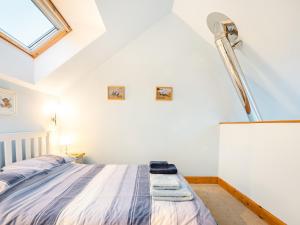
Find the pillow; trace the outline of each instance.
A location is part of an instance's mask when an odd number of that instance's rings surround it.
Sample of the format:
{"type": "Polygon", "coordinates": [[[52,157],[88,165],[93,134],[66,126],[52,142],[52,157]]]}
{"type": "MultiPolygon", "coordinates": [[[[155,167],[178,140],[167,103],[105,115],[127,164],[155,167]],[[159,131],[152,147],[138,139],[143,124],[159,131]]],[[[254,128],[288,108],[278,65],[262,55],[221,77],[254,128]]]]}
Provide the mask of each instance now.
{"type": "Polygon", "coordinates": [[[0,173],[0,194],[4,193],[6,191],[10,188],[14,186],[27,178],[32,176],[38,173],[38,171],[30,169],[12,169],[12,170],[1,172],[0,173]]]}
{"type": "Polygon", "coordinates": [[[56,165],[60,165],[65,163],[65,161],[64,157],[53,155],[45,155],[41,156],[34,159],[41,161],[44,161],[56,166],[56,165]]]}
{"type": "Polygon", "coordinates": [[[43,156],[27,160],[25,160],[10,164],[10,165],[4,167],[3,170],[4,171],[14,170],[19,169],[29,169],[39,171],[49,170],[57,166],[64,164],[65,162],[64,158],[59,156],[50,155],[47,155],[43,156]]]}
{"type": "Polygon", "coordinates": [[[64,156],[65,163],[68,163],[75,162],[75,158],[73,157],[66,156],[65,158],[64,156]]]}

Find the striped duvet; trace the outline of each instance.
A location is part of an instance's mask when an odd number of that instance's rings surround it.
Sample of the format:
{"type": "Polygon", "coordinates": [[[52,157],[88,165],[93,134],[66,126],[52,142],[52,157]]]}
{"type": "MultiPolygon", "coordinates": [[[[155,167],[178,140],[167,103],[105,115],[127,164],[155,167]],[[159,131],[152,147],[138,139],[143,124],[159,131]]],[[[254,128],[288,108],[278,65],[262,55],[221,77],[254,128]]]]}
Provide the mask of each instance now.
{"type": "Polygon", "coordinates": [[[100,224],[115,225],[121,225],[125,224],[136,225],[171,225],[176,224],[183,225],[187,224],[192,225],[214,225],[216,224],[209,211],[196,195],[193,201],[181,202],[176,202],[152,201],[149,191],[149,168],[145,165],[109,165],[103,166],[76,164],[67,164],[53,169],[46,173],[42,173],[24,181],[11,189],[0,196],[0,224],[33,225],[43,224],[46,225],[96,225],[100,224]]]}

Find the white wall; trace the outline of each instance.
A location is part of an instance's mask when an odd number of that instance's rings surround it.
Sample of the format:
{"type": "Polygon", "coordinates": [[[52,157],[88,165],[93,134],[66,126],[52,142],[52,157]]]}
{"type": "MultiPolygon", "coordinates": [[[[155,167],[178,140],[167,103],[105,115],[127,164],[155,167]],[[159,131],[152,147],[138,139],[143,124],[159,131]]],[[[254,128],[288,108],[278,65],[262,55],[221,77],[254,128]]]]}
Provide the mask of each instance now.
{"type": "Polygon", "coordinates": [[[17,113],[13,115],[0,115],[0,133],[16,132],[39,131],[44,130],[47,128],[49,121],[49,115],[46,114],[44,110],[44,106],[54,101],[57,101],[57,99],[53,97],[34,90],[22,87],[6,81],[0,80],[0,88],[8,89],[16,91],[17,95],[17,113]]]}
{"type": "Polygon", "coordinates": [[[7,79],[5,78],[16,79],[21,80],[29,83],[33,83],[33,59],[28,55],[7,42],[0,38],[0,78],[2,78],[7,79]]]}
{"type": "Polygon", "coordinates": [[[218,151],[218,122],[224,120],[247,120],[238,99],[232,91],[231,82],[224,76],[225,70],[215,69],[222,63],[217,60],[217,52],[175,16],[171,14],[163,19],[144,33],[105,63],[87,75],[64,94],[62,101],[69,107],[69,111],[62,120],[66,132],[75,133],[75,143],[71,148],[75,151],[86,151],[90,162],[107,163],[146,163],[150,160],[166,159],[177,164],[182,173],[186,175],[217,175],[218,151]],[[126,101],[107,101],[107,85],[126,85],[126,101]],[[174,87],[174,100],[170,102],[155,101],[155,86],[165,85],[174,87]]]}
{"type": "Polygon", "coordinates": [[[173,11],[196,31],[199,35],[214,46],[214,38],[206,24],[206,20],[209,13],[218,11],[225,14],[231,18],[236,24],[238,28],[240,37],[243,42],[243,47],[236,51],[239,60],[254,96],[264,120],[289,119],[299,119],[300,115],[300,81],[299,76],[300,66],[299,62],[300,54],[300,32],[299,19],[300,1],[294,0],[263,0],[242,1],[238,0],[174,0],[174,4],[173,11]]]}
{"type": "MultiPolygon", "coordinates": [[[[77,81],[91,71],[98,67],[127,45],[131,41],[135,39],[152,25],[158,21],[164,16],[170,13],[173,5],[173,0],[121,0],[95,0],[97,5],[106,29],[105,33],[99,37],[50,74],[46,77],[37,83],[38,86],[50,92],[59,94],[70,87],[77,81]]],[[[87,35],[80,29],[77,31],[85,35],[87,35]]],[[[44,60],[45,65],[49,62],[44,60]]],[[[65,1],[57,0],[61,2],[65,1]]],[[[41,66],[42,69],[44,65],[41,66]]]]}
{"type": "Polygon", "coordinates": [[[43,78],[50,75],[50,74],[69,60],[80,51],[91,43],[105,32],[105,28],[101,17],[96,4],[95,0],[54,0],[53,2],[56,7],[66,20],[72,29],[72,31],[59,41],[48,49],[42,54],[34,60],[34,81],[37,82],[43,78]]]}
{"type": "Polygon", "coordinates": [[[298,225],[300,220],[299,211],[299,207],[300,197],[299,193],[300,179],[299,173],[300,169],[300,123],[286,123],[282,124],[260,124],[220,125],[220,142],[219,165],[219,176],[266,209],[290,225],[298,225]]]}

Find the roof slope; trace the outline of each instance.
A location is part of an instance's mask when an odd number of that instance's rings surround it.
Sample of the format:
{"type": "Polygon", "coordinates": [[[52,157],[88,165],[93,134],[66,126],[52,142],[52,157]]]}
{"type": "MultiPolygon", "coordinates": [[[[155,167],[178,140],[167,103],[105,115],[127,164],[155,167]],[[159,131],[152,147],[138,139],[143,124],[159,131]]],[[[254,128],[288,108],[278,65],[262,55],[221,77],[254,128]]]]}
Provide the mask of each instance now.
{"type": "MultiPolygon", "coordinates": [[[[299,19],[300,2],[295,0],[279,1],[267,0],[262,2],[258,0],[249,1],[229,0],[205,0],[201,1],[193,0],[135,0],[89,0],[94,16],[92,20],[85,20],[92,37],[82,45],[80,49],[72,50],[72,54],[68,54],[69,45],[65,42],[50,49],[44,56],[34,61],[23,54],[9,48],[0,41],[0,56],[6,59],[0,62],[0,77],[10,80],[14,79],[33,84],[43,90],[59,95],[69,88],[76,81],[86,76],[97,67],[104,63],[162,18],[172,11],[179,17],[201,37],[209,43],[212,50],[218,52],[213,42],[213,37],[206,25],[206,18],[208,14],[214,11],[222,12],[231,18],[238,27],[240,37],[243,41],[244,45],[236,52],[246,78],[262,115],[263,119],[298,119],[300,115],[300,79],[298,75],[300,67],[298,60],[300,56],[300,27],[297,23],[299,19]],[[64,46],[65,51],[58,51],[64,46]],[[97,10],[93,8],[93,3],[97,10]]],[[[58,8],[63,11],[72,0],[53,0],[58,8]]],[[[219,76],[228,76],[222,63],[215,66],[215,71],[222,71],[219,76]]],[[[83,17],[74,17],[74,23],[80,21],[83,17]]],[[[73,30],[79,34],[84,32],[79,26],[78,31],[73,30]]],[[[78,1],[78,7],[86,1],[78,1]]],[[[89,7],[83,13],[88,15],[89,7]]],[[[68,21],[68,11],[66,10],[65,15],[68,21]]],[[[217,60],[221,60],[216,54],[217,60]]]]}
{"type": "Polygon", "coordinates": [[[124,1],[114,0],[97,0],[96,2],[104,24],[106,28],[106,32],[91,43],[87,47],[71,58],[48,76],[38,82],[38,85],[55,93],[61,93],[77,80],[81,77],[86,75],[87,73],[103,63],[115,54],[133,40],[140,34],[146,30],[164,16],[171,12],[173,4],[173,0],[128,0],[124,1]]]}
{"type": "Polygon", "coordinates": [[[296,119],[300,117],[300,76],[299,78],[300,66],[299,62],[300,54],[300,27],[298,24],[299,18],[300,2],[295,0],[280,1],[269,0],[263,1],[255,0],[249,1],[229,0],[225,1],[221,0],[205,0],[201,1],[193,0],[175,0],[173,10],[182,19],[195,31],[206,40],[214,47],[213,37],[206,24],[206,18],[209,13],[216,11],[224,13],[233,20],[238,27],[240,37],[243,41],[243,47],[236,51],[246,78],[247,78],[256,101],[264,119],[296,119]]]}

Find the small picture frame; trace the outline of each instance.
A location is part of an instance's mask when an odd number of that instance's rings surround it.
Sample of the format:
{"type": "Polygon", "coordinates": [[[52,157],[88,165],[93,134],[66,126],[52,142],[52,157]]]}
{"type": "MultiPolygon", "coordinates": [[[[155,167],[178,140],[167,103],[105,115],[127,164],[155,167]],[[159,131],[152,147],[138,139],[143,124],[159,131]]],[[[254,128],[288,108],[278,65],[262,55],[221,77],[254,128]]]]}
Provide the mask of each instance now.
{"type": "Polygon", "coordinates": [[[125,100],[125,87],[123,86],[108,86],[108,100],[125,100]]]}
{"type": "Polygon", "coordinates": [[[16,100],[17,102],[16,96],[16,92],[14,91],[0,88],[0,115],[11,115],[16,113],[16,100]]]}
{"type": "Polygon", "coordinates": [[[173,88],[171,87],[156,87],[156,100],[169,101],[173,100],[173,88]]]}

